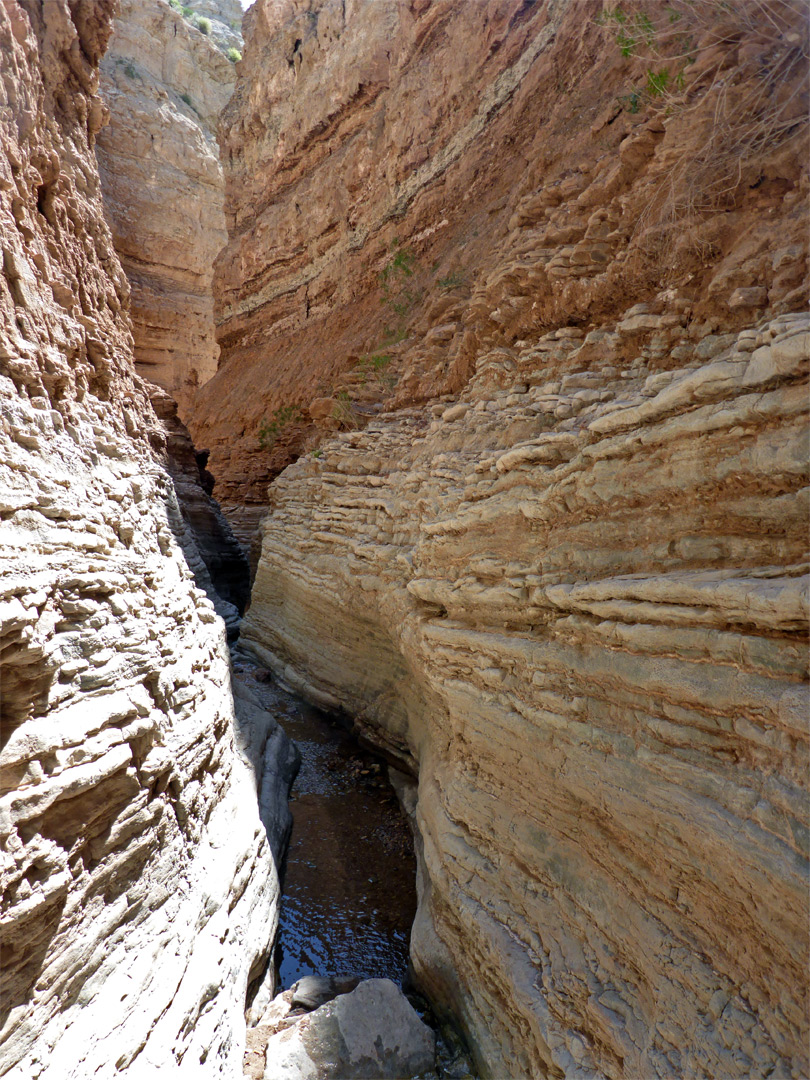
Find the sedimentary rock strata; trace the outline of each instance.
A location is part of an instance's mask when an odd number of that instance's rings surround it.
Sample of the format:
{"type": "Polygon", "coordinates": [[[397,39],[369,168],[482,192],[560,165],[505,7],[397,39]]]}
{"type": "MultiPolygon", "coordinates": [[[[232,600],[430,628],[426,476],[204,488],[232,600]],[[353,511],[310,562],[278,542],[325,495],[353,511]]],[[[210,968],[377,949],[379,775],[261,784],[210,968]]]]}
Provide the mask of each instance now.
{"type": "MultiPolygon", "coordinates": [[[[451,4],[258,3],[246,12],[246,50],[235,95],[222,117],[221,134],[229,219],[229,243],[216,268],[217,338],[223,350],[219,375],[200,394],[189,422],[196,443],[210,447],[222,498],[227,504],[262,503],[266,480],[291,458],[286,448],[290,434],[300,446],[300,426],[293,425],[266,451],[260,445],[260,426],[279,409],[330,396],[334,376],[346,367],[346,358],[371,347],[397,319],[369,288],[387,261],[392,240],[417,232],[400,219],[432,181],[442,207],[458,198],[443,172],[468,150],[462,185],[476,169],[491,118],[496,117],[551,33],[545,19],[528,20],[519,3],[468,4],[466,20],[451,4]],[[337,314],[327,328],[322,317],[337,314]]],[[[415,217],[428,237],[448,230],[445,210],[434,203],[415,217]]]]}
{"type": "MultiPolygon", "coordinates": [[[[0,782],[2,985],[0,1074],[17,1078],[179,1074],[197,1077],[241,1074],[246,984],[260,974],[273,936],[278,900],[276,860],[257,810],[263,757],[284,773],[285,752],[273,719],[247,703],[235,723],[224,625],[192,572],[206,569],[170,474],[172,441],[132,366],[132,336],[127,311],[129,288],[104,221],[93,144],[106,112],[97,92],[97,63],[107,41],[113,4],[103,0],[5,1],[0,6],[0,487],[0,782]]],[[[275,815],[275,838],[282,837],[286,819],[275,815]]]]}
{"type": "Polygon", "coordinates": [[[166,439],[167,466],[176,492],[181,513],[193,541],[185,555],[197,583],[206,593],[225,622],[231,638],[238,632],[239,618],[249,598],[250,575],[248,562],[240,545],[218,504],[211,496],[215,480],[205,467],[207,454],[195,450],[187,429],[178,418],[176,401],[155,385],[148,386],[150,402],[162,424],[166,439]]]}
{"type": "Polygon", "coordinates": [[[215,280],[223,361],[193,421],[231,502],[257,503],[262,480],[300,454],[272,485],[244,642],[280,676],[317,703],[353,715],[360,730],[419,778],[420,909],[411,943],[421,985],[461,1016],[484,1074],[500,1076],[799,1076],[807,1073],[807,365],[807,306],[806,25],[796,4],[730,5],[722,11],[676,3],[677,40],[669,38],[660,4],[627,13],[635,38],[599,4],[292,5],[258,1],[249,20],[247,53],[223,133],[231,234],[215,280]]]}
{"type": "MultiPolygon", "coordinates": [[[[215,135],[218,116],[234,88],[234,66],[217,46],[218,37],[203,33],[164,0],[121,0],[108,50],[101,64],[101,95],[109,110],[109,122],[98,136],[97,150],[106,214],[112,227],[114,244],[131,286],[131,306],[137,371],[172,394],[184,417],[195,389],[215,373],[219,351],[214,338],[211,280],[213,262],[226,240],[221,169],[215,135]]],[[[242,40],[229,25],[241,15],[239,3],[217,0],[230,22],[212,21],[234,48],[242,40]]]]}
{"type": "MultiPolygon", "coordinates": [[[[199,394],[189,423],[197,445],[210,447],[220,497],[230,505],[262,504],[266,482],[299,452],[316,444],[311,423],[348,428],[392,401],[403,405],[460,391],[487,341],[510,346],[566,325],[592,330],[642,302],[661,315],[669,287],[687,294],[692,322],[741,329],[766,306],[794,294],[785,311],[802,307],[805,260],[802,121],[807,112],[803,14],[798,4],[778,4],[758,23],[760,5],[737,2],[722,10],[676,1],[672,23],[661,5],[651,5],[633,56],[601,3],[442,2],[405,4],[259,1],[246,13],[246,51],[221,129],[230,238],[214,276],[221,371],[199,394]],[[298,405],[302,416],[262,439],[278,412],[298,405]]],[[[618,359],[627,367],[635,358],[632,338],[618,359]]]]}
{"type": "Polygon", "coordinates": [[[411,947],[417,974],[436,1000],[455,1004],[490,1075],[727,1076],[804,1075],[806,1063],[807,864],[806,595],[807,373],[810,319],[787,315],[752,331],[691,345],[684,366],[658,374],[645,363],[630,371],[577,363],[589,348],[588,339],[552,336],[506,354],[486,355],[460,400],[398,414],[326,444],[321,458],[303,457],[274,483],[244,642],[290,684],[328,708],[344,708],[368,736],[419,773],[418,825],[424,847],[424,884],[411,947]],[[554,351],[569,373],[552,379],[543,358],[554,351]]]}

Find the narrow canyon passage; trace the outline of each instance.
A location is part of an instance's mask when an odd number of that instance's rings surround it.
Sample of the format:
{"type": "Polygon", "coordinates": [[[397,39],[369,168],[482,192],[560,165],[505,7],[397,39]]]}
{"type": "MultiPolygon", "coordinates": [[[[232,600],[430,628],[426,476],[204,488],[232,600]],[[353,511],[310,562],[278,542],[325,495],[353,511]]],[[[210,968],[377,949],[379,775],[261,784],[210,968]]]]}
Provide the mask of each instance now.
{"type": "Polygon", "coordinates": [[[810,569],[807,528],[810,499],[810,30],[802,0],[225,0],[0,0],[0,1078],[10,1080],[805,1080],[810,1074],[810,569]]]}

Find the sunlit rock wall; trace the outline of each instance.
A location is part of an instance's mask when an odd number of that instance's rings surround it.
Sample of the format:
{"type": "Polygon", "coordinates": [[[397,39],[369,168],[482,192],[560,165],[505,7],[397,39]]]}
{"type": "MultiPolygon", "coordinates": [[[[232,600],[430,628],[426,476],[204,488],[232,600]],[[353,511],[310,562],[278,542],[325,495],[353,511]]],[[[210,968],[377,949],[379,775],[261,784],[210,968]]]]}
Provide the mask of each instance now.
{"type": "MultiPolygon", "coordinates": [[[[186,418],[195,389],[215,373],[220,349],[215,345],[211,283],[213,261],[226,242],[222,174],[215,134],[218,116],[234,89],[234,66],[216,45],[214,36],[203,33],[164,0],[122,0],[115,18],[109,48],[101,64],[101,95],[110,112],[109,124],[99,133],[97,151],[106,213],[112,228],[114,244],[130,283],[136,367],[140,374],[169,391],[179,404],[182,418],[186,418]]],[[[234,22],[236,15],[230,2],[219,0],[234,22]]]]}
{"type": "Polygon", "coordinates": [[[97,65],[108,38],[112,5],[104,0],[3,1],[0,5],[0,443],[0,932],[1,936],[0,1074],[21,1080],[121,1075],[237,1076],[241,1074],[246,984],[262,967],[275,928],[279,880],[257,807],[257,776],[268,740],[277,742],[271,718],[249,709],[235,728],[224,625],[191,571],[203,564],[168,471],[167,435],[132,364],[132,337],[127,310],[129,290],[103,216],[93,145],[105,113],[97,92],[97,65]]]}
{"type": "Polygon", "coordinates": [[[327,708],[344,708],[364,733],[419,773],[418,819],[427,881],[410,947],[422,985],[463,1018],[488,1076],[796,1076],[806,1072],[807,856],[807,372],[810,320],[797,315],[733,338],[712,361],[619,381],[608,370],[576,365],[581,340],[539,342],[566,353],[571,373],[548,382],[533,348],[511,354],[512,372],[492,384],[500,357],[472,381],[458,403],[398,414],[326,444],[321,457],[301,459],[274,482],[251,607],[241,639],[288,683],[327,708]],[[552,419],[560,409],[578,414],[574,426],[552,419]]]}

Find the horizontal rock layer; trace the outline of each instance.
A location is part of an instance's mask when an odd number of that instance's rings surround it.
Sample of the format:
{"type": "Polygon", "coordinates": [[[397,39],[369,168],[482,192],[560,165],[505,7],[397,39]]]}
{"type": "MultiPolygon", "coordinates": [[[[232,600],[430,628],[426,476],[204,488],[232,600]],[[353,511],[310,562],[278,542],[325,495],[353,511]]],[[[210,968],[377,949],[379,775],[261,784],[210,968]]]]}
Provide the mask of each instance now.
{"type": "MultiPolygon", "coordinates": [[[[622,46],[621,29],[596,2],[498,0],[395,3],[330,0],[259,0],[246,12],[246,52],[221,127],[229,241],[216,266],[214,286],[221,370],[198,394],[188,422],[197,445],[209,447],[220,498],[229,505],[262,504],[267,480],[316,439],[310,417],[321,427],[352,427],[381,409],[458,393],[488,345],[532,341],[556,327],[598,328],[638,303],[672,304],[660,297],[672,289],[690,308],[690,323],[739,330],[767,308],[801,309],[807,269],[803,199],[806,22],[800,3],[770,3],[767,19],[758,5],[647,4],[631,16],[638,47],[622,46]],[[268,429],[294,405],[303,417],[268,429]]],[[[637,357],[628,338],[617,359],[626,367],[637,357]]]]}
{"type": "MultiPolygon", "coordinates": [[[[187,489],[195,486],[178,450],[180,434],[166,429],[151,405],[147,386],[133,371],[127,285],[105,221],[92,146],[105,114],[97,89],[97,63],[107,41],[113,4],[103,0],[50,0],[46,4],[11,1],[0,5],[0,708],[0,934],[2,939],[0,1074],[17,1079],[133,1075],[238,1076],[241,1072],[246,984],[260,972],[274,933],[279,895],[276,863],[287,820],[269,795],[263,801],[277,847],[273,853],[259,811],[262,758],[284,776],[288,754],[273,719],[246,702],[235,724],[224,625],[204,589],[212,583],[193,533],[200,522],[180,505],[170,469],[187,489]]],[[[201,507],[206,497],[198,486],[191,505],[201,507]]]]}
{"type": "Polygon", "coordinates": [[[303,457],[274,482],[244,642],[283,679],[325,707],[346,709],[362,732],[419,771],[418,821],[426,874],[411,948],[417,975],[437,1001],[452,1001],[469,1029],[484,1073],[496,1076],[801,1076],[806,1073],[807,845],[807,397],[810,319],[787,316],[721,341],[694,345],[680,367],[659,374],[579,364],[589,350],[587,339],[554,337],[511,352],[486,355],[460,400],[392,415],[326,444],[321,458],[303,457]],[[555,351],[570,373],[551,379],[545,359],[555,351]]]}
{"type": "MultiPolygon", "coordinates": [[[[218,116],[234,89],[234,67],[213,42],[163,0],[121,0],[108,50],[102,62],[100,93],[109,110],[109,122],[99,134],[97,150],[106,213],[112,229],[114,244],[130,283],[136,368],[143,376],[173,394],[185,418],[194,390],[216,372],[219,350],[214,339],[211,281],[213,261],[226,242],[222,174],[215,134],[218,116]]],[[[234,20],[233,3],[219,0],[234,20]]]]}

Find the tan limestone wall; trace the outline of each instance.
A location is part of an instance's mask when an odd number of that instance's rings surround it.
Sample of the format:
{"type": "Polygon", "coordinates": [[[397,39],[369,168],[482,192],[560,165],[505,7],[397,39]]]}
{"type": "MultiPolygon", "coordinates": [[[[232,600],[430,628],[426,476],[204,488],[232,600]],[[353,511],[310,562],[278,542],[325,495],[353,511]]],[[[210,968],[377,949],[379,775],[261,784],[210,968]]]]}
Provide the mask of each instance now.
{"type": "Polygon", "coordinates": [[[486,1076],[571,1076],[803,1076],[807,1070],[807,574],[806,553],[810,321],[800,314],[736,335],[707,363],[692,348],[684,368],[619,379],[608,366],[580,368],[581,340],[553,338],[511,353],[512,370],[493,386],[494,355],[455,403],[398,413],[325,444],[321,457],[303,457],[272,484],[259,568],[242,640],[285,681],[327,708],[344,708],[364,733],[419,773],[417,819],[424,847],[425,886],[410,947],[418,976],[437,1001],[454,1006],[470,1033],[486,1076]],[[537,365],[543,347],[563,353],[573,371],[552,381],[537,365]],[[576,412],[576,424],[553,419],[559,411],[576,412]]]}
{"type": "Polygon", "coordinates": [[[102,62],[100,93],[110,112],[109,122],[98,136],[97,151],[106,213],[112,227],[114,244],[132,288],[131,306],[137,371],[173,394],[185,419],[195,390],[215,373],[219,352],[214,337],[211,279],[213,262],[226,240],[221,169],[215,133],[218,116],[232,93],[235,70],[210,37],[203,34],[164,0],[121,0],[108,50],[102,62]]]}
{"type": "Polygon", "coordinates": [[[0,991],[0,1073],[15,1080],[84,1078],[90,1076],[240,1076],[246,987],[265,959],[277,921],[278,875],[257,808],[257,775],[268,739],[277,741],[272,720],[248,706],[235,721],[224,625],[191,571],[203,565],[168,471],[167,434],[150,404],[147,386],[133,371],[127,284],[104,219],[93,144],[104,117],[96,68],[109,34],[112,4],[102,0],[3,1],[0,5],[0,635],[0,991]]]}

